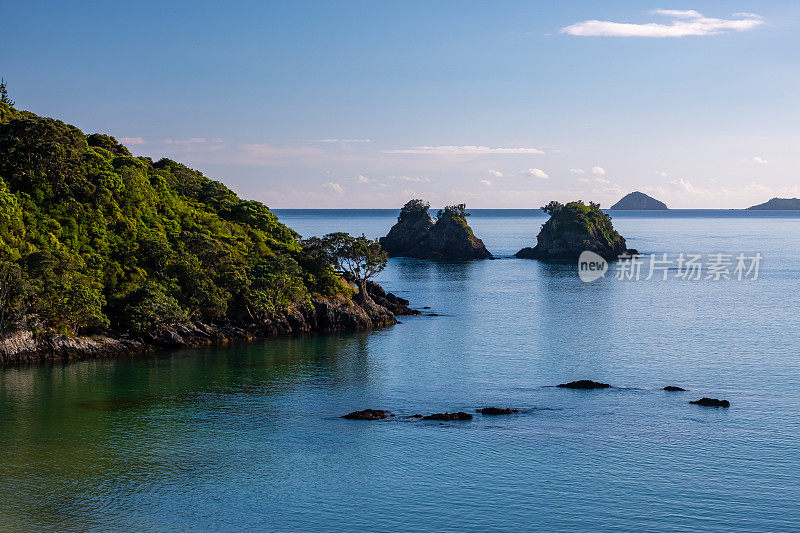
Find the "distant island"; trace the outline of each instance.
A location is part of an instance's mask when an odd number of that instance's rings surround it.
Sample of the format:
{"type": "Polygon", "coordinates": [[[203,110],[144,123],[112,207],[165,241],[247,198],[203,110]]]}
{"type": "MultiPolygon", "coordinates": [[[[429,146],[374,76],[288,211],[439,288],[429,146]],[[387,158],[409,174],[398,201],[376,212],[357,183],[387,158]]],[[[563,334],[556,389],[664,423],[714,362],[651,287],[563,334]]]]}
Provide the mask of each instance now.
{"type": "Polygon", "coordinates": [[[609,209],[614,210],[668,210],[668,207],[662,202],[653,198],[648,195],[638,191],[634,191],[626,195],[622,198],[609,209]]]}
{"type": "Polygon", "coordinates": [[[748,210],[800,210],[800,198],[776,198],[771,199],[767,202],[749,207],[748,210]]]}
{"type": "Polygon", "coordinates": [[[494,258],[480,239],[476,237],[467,222],[468,213],[465,204],[448,206],[438,211],[436,221],[429,214],[430,204],[420,199],[413,199],[406,203],[401,210],[397,222],[385,237],[379,239],[382,248],[392,257],[405,257],[449,261],[458,261],[478,259],[489,259],[494,258]]]}
{"type": "Polygon", "coordinates": [[[638,254],[636,250],[628,249],[625,240],[613,227],[610,216],[602,211],[599,204],[591,202],[587,205],[580,200],[563,204],[553,201],[540,209],[551,216],[538,233],[536,246],[523,248],[514,255],[518,258],[548,260],[576,260],[582,252],[588,250],[594,252],[607,260],[615,260],[622,254],[638,254]]]}
{"type": "Polygon", "coordinates": [[[172,160],[135,157],[114,138],[103,134],[87,134],[66,123],[19,110],[0,101],[0,366],[28,362],[134,354],[160,348],[186,346],[298,332],[368,329],[396,323],[395,314],[414,314],[407,301],[385,292],[369,279],[386,267],[387,257],[375,240],[338,233],[305,240],[285,225],[262,203],[241,199],[223,184],[172,160]]]}

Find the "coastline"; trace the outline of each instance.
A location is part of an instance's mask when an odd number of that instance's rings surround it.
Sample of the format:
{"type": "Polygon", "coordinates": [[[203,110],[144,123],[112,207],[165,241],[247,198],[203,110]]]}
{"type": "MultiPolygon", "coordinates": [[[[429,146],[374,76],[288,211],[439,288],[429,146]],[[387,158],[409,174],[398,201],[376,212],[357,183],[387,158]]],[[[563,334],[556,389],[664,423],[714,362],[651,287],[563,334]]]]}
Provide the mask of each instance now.
{"type": "Polygon", "coordinates": [[[271,319],[262,323],[236,323],[228,322],[212,323],[197,321],[184,324],[163,325],[148,333],[134,336],[112,332],[72,337],[56,333],[34,333],[33,328],[25,327],[0,339],[0,368],[47,363],[146,355],[165,349],[189,348],[207,345],[249,341],[263,338],[310,333],[328,333],[377,329],[397,324],[397,316],[420,314],[408,306],[409,302],[383,290],[378,284],[371,283],[367,286],[371,300],[364,304],[349,298],[335,298],[313,297],[310,304],[293,306],[271,319]]]}

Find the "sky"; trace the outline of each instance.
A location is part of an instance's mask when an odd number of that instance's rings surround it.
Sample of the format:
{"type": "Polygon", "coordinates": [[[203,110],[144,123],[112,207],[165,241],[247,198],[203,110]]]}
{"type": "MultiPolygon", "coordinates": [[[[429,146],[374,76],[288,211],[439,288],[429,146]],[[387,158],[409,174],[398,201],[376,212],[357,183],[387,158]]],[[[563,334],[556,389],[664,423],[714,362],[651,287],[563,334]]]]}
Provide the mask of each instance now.
{"type": "Polygon", "coordinates": [[[179,2],[49,2],[0,0],[4,21],[0,39],[0,70],[18,107],[66,121],[88,132],[103,132],[117,137],[137,155],[178,160],[226,184],[243,197],[259,200],[274,208],[398,208],[411,198],[424,198],[434,206],[464,202],[471,208],[536,208],[550,201],[593,200],[607,207],[633,189],[648,193],[675,208],[742,208],[776,197],[800,196],[800,1],[499,1],[179,2]]]}

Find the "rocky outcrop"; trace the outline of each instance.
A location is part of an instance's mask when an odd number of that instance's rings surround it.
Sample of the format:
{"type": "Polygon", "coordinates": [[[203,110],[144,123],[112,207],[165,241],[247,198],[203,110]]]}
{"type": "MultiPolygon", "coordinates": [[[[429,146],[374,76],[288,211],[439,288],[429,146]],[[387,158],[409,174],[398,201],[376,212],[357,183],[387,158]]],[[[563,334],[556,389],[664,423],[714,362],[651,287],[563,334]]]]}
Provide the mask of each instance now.
{"type": "Polygon", "coordinates": [[[800,198],[776,198],[771,199],[767,202],[749,207],[748,210],[800,210],[800,198]]]}
{"type": "Polygon", "coordinates": [[[473,419],[473,415],[465,412],[457,412],[451,413],[447,412],[445,413],[436,413],[423,417],[422,420],[450,421],[465,421],[473,419]]]}
{"type": "Polygon", "coordinates": [[[355,420],[378,420],[385,419],[393,415],[387,411],[381,410],[366,409],[364,410],[351,412],[341,417],[341,418],[355,420]]]}
{"type": "Polygon", "coordinates": [[[686,391],[686,389],[676,386],[667,386],[663,387],[664,392],[665,391],[673,392],[686,391]]]}
{"type": "Polygon", "coordinates": [[[638,191],[635,191],[628,194],[621,199],[609,208],[612,210],[668,210],[668,207],[662,202],[650,196],[638,191]]]}
{"type": "Polygon", "coordinates": [[[600,209],[599,204],[591,203],[587,206],[580,201],[563,204],[552,202],[542,208],[551,218],[543,225],[537,237],[537,244],[534,248],[526,247],[514,254],[518,258],[548,260],[577,260],[581,252],[588,250],[594,252],[607,260],[616,260],[620,255],[636,253],[627,248],[625,239],[614,229],[609,216],[600,209]]]}
{"type": "Polygon", "coordinates": [[[437,212],[437,221],[433,220],[429,213],[429,204],[421,200],[411,200],[402,208],[396,224],[392,227],[387,235],[379,240],[382,248],[392,257],[409,257],[423,259],[454,261],[493,258],[480,239],[476,237],[466,221],[467,214],[463,204],[456,206],[449,206],[437,212]]]}
{"type": "Polygon", "coordinates": [[[391,326],[397,322],[396,316],[420,313],[408,307],[408,301],[386,292],[378,284],[370,283],[368,289],[371,297],[364,305],[347,298],[330,298],[314,297],[309,304],[292,307],[269,320],[259,323],[210,323],[198,321],[186,324],[161,326],[148,333],[134,336],[107,332],[76,337],[49,333],[38,333],[34,323],[24,323],[18,331],[0,338],[0,367],[13,365],[146,354],[158,350],[242,341],[259,338],[315,332],[353,331],[391,326]]]}
{"type": "Polygon", "coordinates": [[[478,412],[484,415],[502,415],[519,413],[523,412],[521,410],[508,408],[487,407],[485,408],[477,409],[477,413],[478,412]]]}
{"type": "Polygon", "coordinates": [[[594,381],[590,380],[579,380],[571,382],[557,385],[557,387],[563,388],[576,389],[594,389],[611,388],[612,386],[608,384],[594,381]]]}
{"type": "Polygon", "coordinates": [[[699,400],[694,401],[690,401],[689,403],[703,406],[712,407],[719,407],[726,408],[730,407],[730,402],[727,400],[722,400],[711,398],[704,397],[699,400]]]}

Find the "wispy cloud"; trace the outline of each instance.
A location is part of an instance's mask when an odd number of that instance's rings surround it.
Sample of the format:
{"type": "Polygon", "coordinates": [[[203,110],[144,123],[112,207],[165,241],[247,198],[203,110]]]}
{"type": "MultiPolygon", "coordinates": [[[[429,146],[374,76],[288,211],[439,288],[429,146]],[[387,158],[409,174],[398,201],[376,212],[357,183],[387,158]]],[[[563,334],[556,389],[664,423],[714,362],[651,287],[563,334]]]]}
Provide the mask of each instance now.
{"type": "Polygon", "coordinates": [[[538,168],[532,168],[522,173],[527,176],[534,177],[540,179],[548,179],[549,175],[542,170],[538,168]]]}
{"type": "Polygon", "coordinates": [[[406,182],[423,183],[423,182],[428,183],[431,181],[430,178],[416,177],[402,175],[400,176],[388,176],[388,178],[402,181],[406,182]]]}
{"type": "Polygon", "coordinates": [[[333,182],[329,182],[322,184],[323,188],[329,189],[338,194],[344,194],[344,190],[343,190],[342,186],[337,183],[333,182]]]}
{"type": "Polygon", "coordinates": [[[119,140],[120,143],[124,145],[138,145],[145,144],[145,140],[141,137],[121,137],[119,140]]]}
{"type": "Polygon", "coordinates": [[[497,170],[491,169],[488,172],[490,175],[496,178],[500,178],[503,177],[503,173],[497,170]]]}
{"type": "Polygon", "coordinates": [[[370,139],[321,139],[316,142],[325,143],[369,143],[373,141],[370,139]]]}
{"type": "Polygon", "coordinates": [[[730,31],[747,31],[755,28],[763,24],[764,20],[761,16],[750,13],[734,13],[730,19],[709,18],[694,10],[676,10],[656,9],[650,13],[671,18],[671,23],[659,23],[653,22],[640,24],[595,20],[587,20],[562,28],[559,32],[575,36],[607,36],[630,37],[677,37],[715,35],[730,31]]]}
{"type": "Polygon", "coordinates": [[[364,184],[366,183],[370,183],[371,180],[365,176],[360,174],[357,177],[357,182],[360,183],[364,184]]]}
{"type": "Polygon", "coordinates": [[[756,156],[753,158],[753,162],[765,165],[769,164],[768,163],[768,161],[762,157],[756,156]]]}
{"type": "Polygon", "coordinates": [[[604,184],[610,184],[611,182],[611,181],[606,179],[597,177],[595,180],[596,182],[604,184]]]}
{"type": "Polygon", "coordinates": [[[394,154],[422,154],[445,155],[477,155],[500,154],[544,154],[542,150],[536,148],[522,147],[493,147],[470,145],[463,145],[459,146],[449,145],[442,145],[438,146],[417,146],[407,149],[384,150],[383,153],[394,154]]]}
{"type": "Polygon", "coordinates": [[[586,172],[582,169],[578,168],[572,168],[568,170],[574,174],[580,175],[585,173],[586,172]]]}
{"type": "Polygon", "coordinates": [[[479,181],[486,186],[492,186],[493,184],[493,182],[489,180],[485,179],[483,179],[479,181]]]}
{"type": "Polygon", "coordinates": [[[592,169],[592,173],[595,175],[601,176],[606,174],[606,170],[599,166],[594,166],[592,169]]]}

